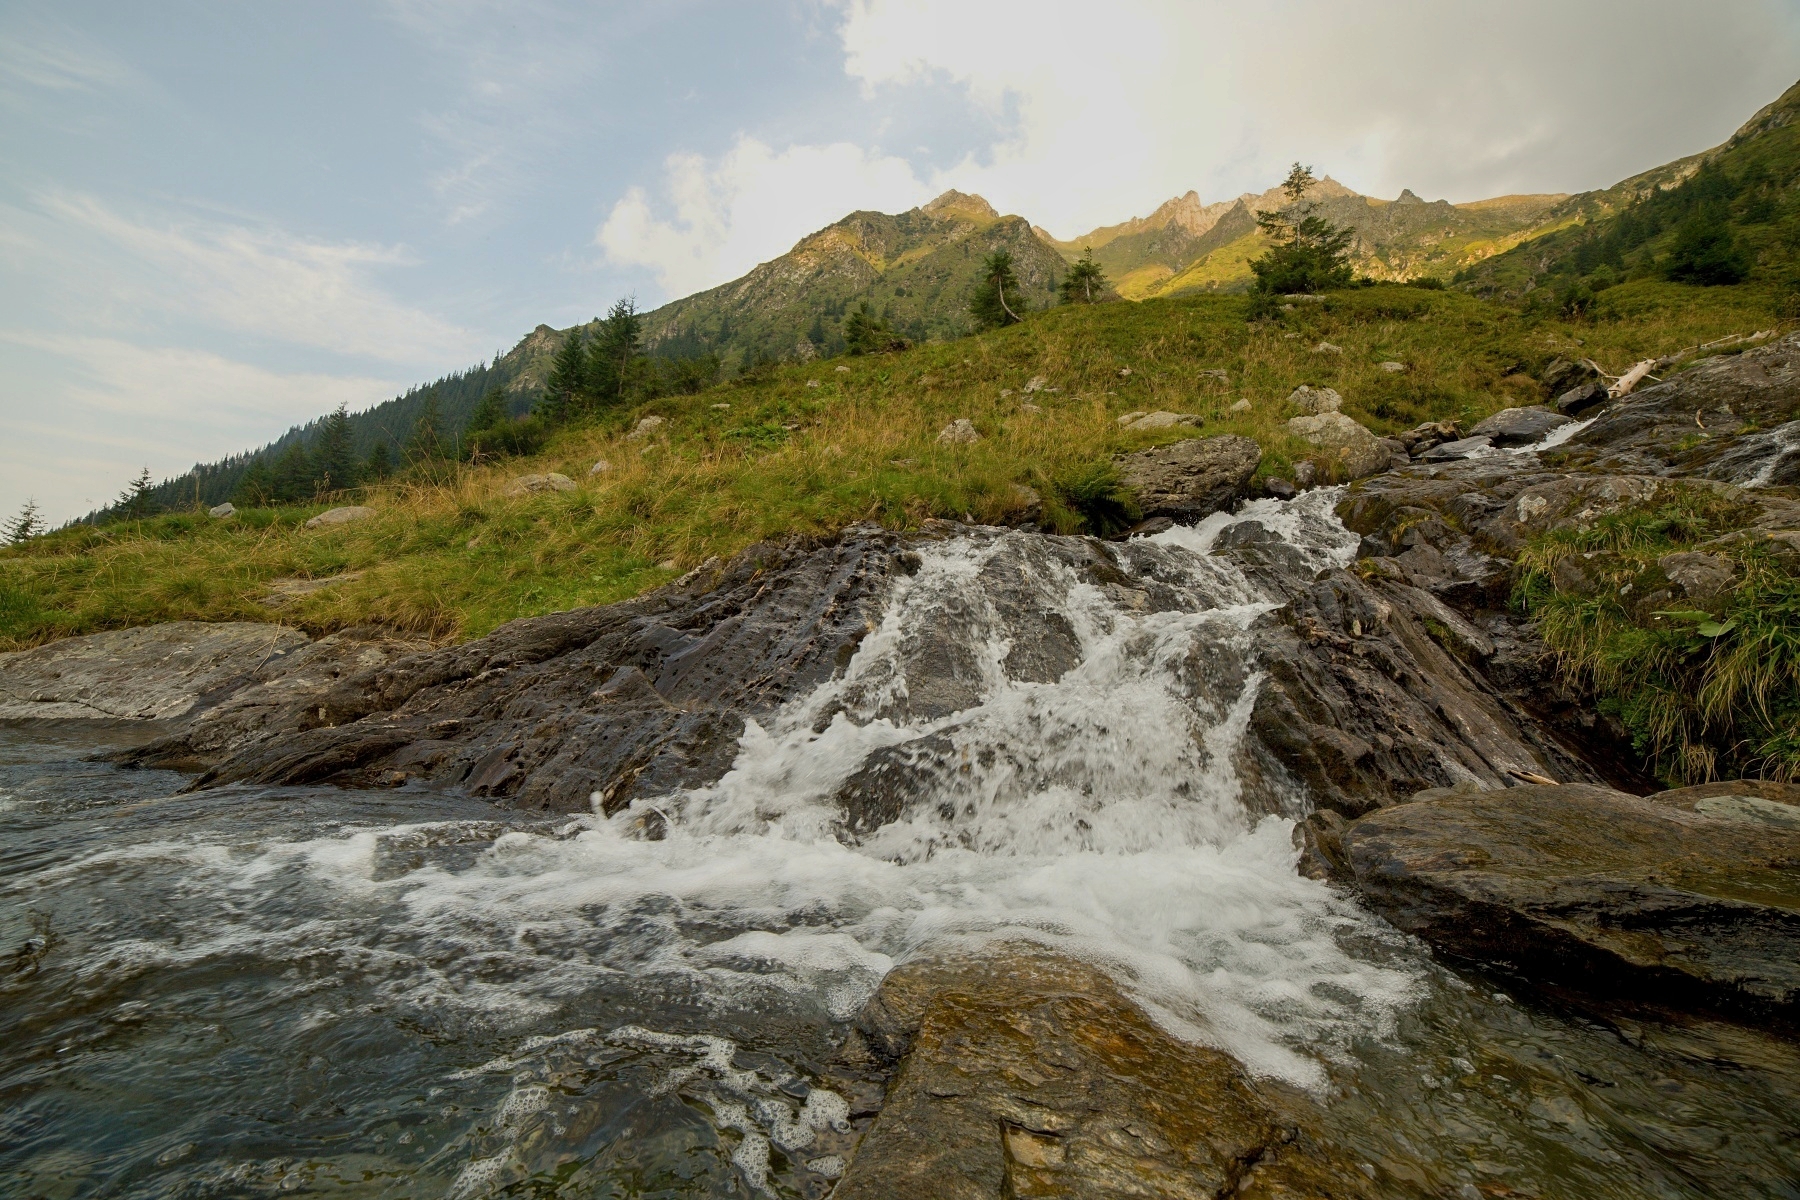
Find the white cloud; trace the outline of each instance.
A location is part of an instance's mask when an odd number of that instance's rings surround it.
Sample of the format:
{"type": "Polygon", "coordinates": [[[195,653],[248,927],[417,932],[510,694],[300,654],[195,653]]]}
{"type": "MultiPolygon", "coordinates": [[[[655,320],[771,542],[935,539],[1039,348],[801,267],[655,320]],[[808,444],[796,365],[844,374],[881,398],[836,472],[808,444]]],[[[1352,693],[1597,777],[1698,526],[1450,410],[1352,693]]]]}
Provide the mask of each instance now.
{"type": "Polygon", "coordinates": [[[6,386],[0,393],[0,421],[13,436],[0,441],[0,473],[11,509],[32,495],[56,521],[75,517],[113,498],[108,486],[119,485],[146,465],[158,479],[179,474],[193,464],[264,444],[288,426],[304,422],[343,404],[357,411],[404,390],[402,380],[305,372],[283,373],[200,350],[175,347],[147,347],[116,339],[9,331],[0,333],[7,350],[6,386]],[[50,409],[40,402],[45,394],[57,396],[50,409]]]}
{"type": "Polygon", "coordinates": [[[291,344],[397,363],[427,363],[462,357],[473,340],[470,333],[387,294],[371,278],[378,270],[407,265],[410,260],[397,248],[350,242],[324,242],[297,237],[277,229],[195,221],[153,224],[121,215],[90,196],[66,195],[43,199],[42,208],[60,228],[54,239],[66,254],[99,271],[98,282],[115,298],[139,309],[186,314],[220,327],[291,344]],[[97,255],[81,244],[83,234],[96,235],[130,256],[122,263],[115,252],[97,255]]]}
{"type": "Polygon", "coordinates": [[[715,163],[691,154],[675,154],[666,161],[664,189],[672,216],[660,217],[650,195],[641,187],[631,188],[614,206],[594,238],[612,266],[649,268],[670,297],[685,295],[739,275],[790,248],[794,242],[854,210],[878,204],[888,211],[905,210],[935,195],[905,160],[846,143],[793,146],[778,153],[759,140],[745,137],[715,163]]]}

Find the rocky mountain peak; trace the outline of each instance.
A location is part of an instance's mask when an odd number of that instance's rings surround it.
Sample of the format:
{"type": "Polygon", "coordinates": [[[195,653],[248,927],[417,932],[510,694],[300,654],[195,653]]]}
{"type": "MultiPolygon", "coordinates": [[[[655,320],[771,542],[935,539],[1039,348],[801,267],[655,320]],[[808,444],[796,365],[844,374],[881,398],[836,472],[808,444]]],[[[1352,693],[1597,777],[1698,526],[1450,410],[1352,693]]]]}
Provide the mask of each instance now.
{"type": "Polygon", "coordinates": [[[1425,202],[1408,188],[1404,188],[1402,192],[1396,200],[1395,204],[1424,204],[1425,202]]]}
{"type": "Polygon", "coordinates": [[[982,197],[952,189],[946,191],[922,207],[921,211],[937,219],[951,219],[957,217],[982,221],[997,220],[1000,214],[982,197]]]}

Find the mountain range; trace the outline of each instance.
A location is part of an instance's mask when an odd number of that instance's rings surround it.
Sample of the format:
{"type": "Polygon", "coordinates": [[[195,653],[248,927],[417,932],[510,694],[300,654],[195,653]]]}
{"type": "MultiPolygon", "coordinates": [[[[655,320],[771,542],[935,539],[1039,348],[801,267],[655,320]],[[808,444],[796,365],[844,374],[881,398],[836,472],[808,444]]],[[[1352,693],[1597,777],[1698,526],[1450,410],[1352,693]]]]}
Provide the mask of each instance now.
{"type": "MultiPolygon", "coordinates": [[[[905,213],[853,212],[737,279],[644,313],[644,346],[665,358],[717,355],[728,375],[763,361],[803,360],[843,352],[842,322],[865,303],[897,332],[916,342],[952,338],[973,331],[966,304],[988,253],[1011,251],[1025,309],[1049,308],[1068,264],[1090,250],[1123,300],[1245,290],[1253,279],[1248,264],[1269,246],[1254,214],[1286,203],[1279,189],[1208,203],[1191,190],[1144,215],[1062,241],[1018,215],[1001,215],[982,197],[951,191],[905,213]]],[[[1408,189],[1391,201],[1362,195],[1326,176],[1305,196],[1327,219],[1353,232],[1351,259],[1359,275],[1378,280],[1432,279],[1484,295],[1515,298],[1606,286],[1663,262],[1680,222],[1709,211],[1760,276],[1789,275],[1800,295],[1800,84],[1796,84],[1720,145],[1640,173],[1605,189],[1573,194],[1511,195],[1460,204],[1423,200],[1408,189]]],[[[515,415],[530,409],[564,333],[541,324],[503,356],[352,416],[357,454],[380,442],[399,448],[431,393],[448,429],[461,429],[486,389],[505,388],[515,415]]],[[[322,420],[293,428],[267,448],[196,469],[159,487],[153,495],[166,503],[224,499],[249,460],[315,437],[322,420]]]]}

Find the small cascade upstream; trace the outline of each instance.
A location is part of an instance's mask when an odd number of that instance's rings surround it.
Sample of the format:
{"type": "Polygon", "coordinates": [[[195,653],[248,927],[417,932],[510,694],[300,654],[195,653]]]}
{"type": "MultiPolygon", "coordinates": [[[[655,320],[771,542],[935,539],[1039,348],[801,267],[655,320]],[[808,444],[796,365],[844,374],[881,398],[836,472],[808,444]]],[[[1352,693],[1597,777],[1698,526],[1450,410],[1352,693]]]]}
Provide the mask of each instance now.
{"type": "MultiPolygon", "coordinates": [[[[881,615],[833,680],[744,729],[732,769],[706,787],[640,800],[612,816],[534,818],[416,788],[385,794],[241,787],[177,796],[180,776],[70,764],[68,752],[18,736],[1,747],[0,818],[11,832],[0,912],[7,943],[47,948],[11,978],[1,1029],[25,1064],[0,1075],[1,1176],[33,1195],[56,1181],[67,1195],[252,1194],[329,1186],[358,1195],[485,1196],[529,1179],[582,1195],[661,1187],[680,1195],[796,1194],[841,1171],[848,1104],[815,1074],[887,970],[919,951],[1023,938],[1099,966],[1173,1035],[1228,1050],[1253,1074],[1332,1104],[1346,1139],[1390,1173],[1442,1158],[1471,1190],[1488,1162],[1527,1162],[1544,1195],[1698,1195],[1672,1170],[1649,1192],[1596,1184],[1619,1162],[1650,1171],[1636,1094],[1611,1093],[1618,1129],[1576,1093],[1621,1052],[1602,1032],[1521,1013],[1507,999],[1459,981],[1340,892],[1297,875],[1291,830],[1306,801],[1246,732],[1261,676],[1254,620],[1283,602],[1279,586],[1352,561],[1358,540],[1332,516],[1333,488],[1124,544],[1113,576],[1080,569],[1070,540],[982,529],[917,544],[881,615]],[[1213,549],[1249,539],[1260,547],[1255,567],[1213,549]]],[[[1702,1074],[1661,1063],[1658,1078],[1705,1090],[1702,1074]]]]}

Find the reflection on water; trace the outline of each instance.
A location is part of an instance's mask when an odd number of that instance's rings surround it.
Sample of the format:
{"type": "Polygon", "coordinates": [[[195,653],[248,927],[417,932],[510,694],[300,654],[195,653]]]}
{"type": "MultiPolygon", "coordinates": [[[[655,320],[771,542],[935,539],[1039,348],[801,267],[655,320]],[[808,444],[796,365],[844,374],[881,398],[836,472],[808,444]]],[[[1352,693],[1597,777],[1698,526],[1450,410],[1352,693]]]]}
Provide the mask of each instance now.
{"type": "MultiPolygon", "coordinates": [[[[1271,603],[1228,563],[1204,555],[1223,518],[1128,548],[1139,588],[1097,584],[1022,535],[958,538],[927,549],[842,679],[746,731],[737,765],[719,783],[617,815],[533,818],[418,788],[390,792],[233,788],[184,797],[174,774],[118,771],[81,758],[136,732],[118,727],[0,727],[0,1193],[29,1196],[234,1196],[295,1191],[397,1197],[824,1195],[843,1167],[855,1101],[821,1079],[846,1023],[891,965],[924,944],[1026,936],[1106,968],[1172,1032],[1227,1048],[1291,1103],[1324,1106],[1326,1127],[1395,1195],[1583,1197],[1794,1196],[1798,1062],[1791,1045],[1734,1027],[1591,1020],[1447,971],[1336,892],[1294,875],[1288,818],[1300,804],[1270,772],[1246,770],[1244,722],[1259,679],[1250,621],[1271,603]],[[966,695],[929,695],[916,665],[957,646],[966,695]],[[885,808],[858,826],[844,819],[845,797],[880,792],[885,808]],[[1046,671],[1045,614],[1054,614],[1068,661],[1046,671]]],[[[1296,547],[1296,572],[1341,560],[1355,545],[1315,499],[1246,512],[1296,547]]]]}

